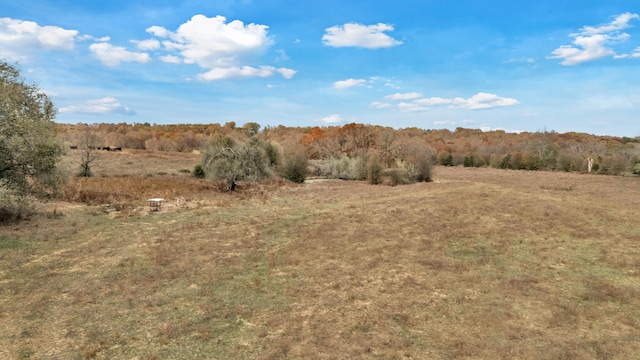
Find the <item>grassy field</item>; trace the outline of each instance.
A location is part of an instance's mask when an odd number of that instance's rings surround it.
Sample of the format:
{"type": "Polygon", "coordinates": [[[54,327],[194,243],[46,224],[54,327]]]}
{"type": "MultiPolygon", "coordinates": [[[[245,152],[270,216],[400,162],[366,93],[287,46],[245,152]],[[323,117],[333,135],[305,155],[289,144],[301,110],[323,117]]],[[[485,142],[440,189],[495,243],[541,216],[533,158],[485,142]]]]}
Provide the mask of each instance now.
{"type": "Polygon", "coordinates": [[[108,153],[96,164],[94,179],[72,179],[64,195],[75,202],[52,202],[42,207],[41,213],[27,222],[0,227],[0,359],[405,359],[633,359],[640,354],[640,178],[483,169],[437,168],[434,182],[395,187],[370,185],[363,182],[321,181],[299,185],[277,182],[242,188],[237,194],[224,193],[207,181],[193,179],[186,171],[199,161],[199,155],[134,152],[108,153]],[[151,196],[168,199],[163,211],[149,212],[144,201],[151,196]]]}

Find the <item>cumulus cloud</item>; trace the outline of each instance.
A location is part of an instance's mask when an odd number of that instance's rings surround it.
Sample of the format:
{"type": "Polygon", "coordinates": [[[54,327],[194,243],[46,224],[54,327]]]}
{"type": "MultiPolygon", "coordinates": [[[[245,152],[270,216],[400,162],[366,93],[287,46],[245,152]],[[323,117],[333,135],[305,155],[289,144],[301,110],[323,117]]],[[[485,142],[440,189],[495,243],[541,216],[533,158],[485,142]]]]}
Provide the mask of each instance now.
{"type": "Polygon", "coordinates": [[[31,55],[39,51],[46,50],[60,50],[69,51],[74,49],[76,37],[80,33],[76,30],[70,30],[55,26],[42,26],[34,22],[8,18],[0,18],[0,52],[1,56],[14,60],[25,60],[31,55]]]}
{"type": "Polygon", "coordinates": [[[146,63],[151,60],[149,54],[138,52],[132,52],[123,47],[118,46],[114,46],[108,43],[102,42],[92,44],[89,48],[102,63],[110,67],[114,67],[119,65],[123,62],[131,62],[146,63]]]}
{"type": "Polygon", "coordinates": [[[339,89],[344,89],[358,86],[363,85],[367,81],[363,79],[356,79],[350,78],[350,79],[339,81],[337,81],[333,84],[334,88],[339,89]]]}
{"type": "Polygon", "coordinates": [[[324,123],[327,124],[334,124],[338,123],[343,122],[343,121],[342,117],[338,114],[331,114],[319,120],[319,121],[324,123]]]}
{"type": "Polygon", "coordinates": [[[407,93],[398,93],[386,96],[385,97],[386,99],[393,100],[410,100],[417,99],[422,97],[422,94],[421,94],[417,92],[411,92],[407,93]]]}
{"type": "MultiPolygon", "coordinates": [[[[254,66],[250,65],[259,59],[274,42],[268,34],[268,26],[253,23],[247,24],[237,19],[227,23],[227,19],[223,15],[210,18],[203,15],[196,15],[180,26],[174,32],[160,26],[152,26],[146,29],[147,33],[162,39],[162,50],[170,53],[162,57],[162,61],[173,63],[198,64],[201,68],[209,70],[197,76],[202,80],[211,81],[231,78],[266,77],[279,74],[286,78],[290,78],[296,74],[295,70],[284,68],[277,69],[270,66],[254,66]]],[[[279,60],[287,60],[286,55],[282,51],[279,60]]]]}
{"type": "Polygon", "coordinates": [[[59,113],[75,114],[110,115],[116,114],[125,115],[135,115],[135,111],[133,111],[127,107],[122,105],[116,98],[112,97],[102,97],[104,98],[88,100],[83,103],[76,105],[72,105],[59,109],[59,113]]]}
{"type": "Polygon", "coordinates": [[[334,47],[359,47],[371,49],[392,47],[403,43],[395,39],[384,32],[395,30],[394,27],[388,24],[379,23],[375,25],[364,25],[356,23],[348,23],[343,25],[330,27],[326,29],[322,39],[324,45],[334,47]]]}
{"type": "Polygon", "coordinates": [[[295,75],[296,71],[291,69],[281,68],[277,68],[270,66],[262,66],[258,68],[248,66],[234,67],[214,68],[197,76],[202,80],[210,81],[234,78],[239,78],[260,77],[264,78],[269,77],[276,73],[280,74],[285,78],[289,79],[295,75]]]}
{"type": "Polygon", "coordinates": [[[626,41],[630,38],[629,34],[621,31],[632,26],[630,21],[640,19],[640,15],[627,12],[623,14],[616,16],[614,20],[609,23],[597,26],[585,26],[581,28],[579,33],[575,33],[570,35],[573,40],[571,45],[563,45],[554,50],[548,58],[557,59],[562,59],[561,65],[568,66],[576,65],[606,57],[623,58],[635,55],[633,54],[617,54],[613,47],[615,44],[626,41]]]}
{"type": "Polygon", "coordinates": [[[511,106],[519,104],[518,100],[512,98],[508,98],[489,93],[481,92],[467,99],[461,97],[449,98],[435,97],[423,98],[421,94],[413,92],[414,93],[400,93],[386,96],[385,98],[391,100],[402,101],[395,105],[377,102],[372,103],[370,107],[381,109],[386,108],[395,107],[400,110],[406,112],[419,112],[428,110],[429,107],[445,105],[455,108],[461,108],[469,110],[475,110],[488,109],[498,107],[511,106]],[[410,102],[405,102],[408,100],[413,100],[410,102]]]}
{"type": "Polygon", "coordinates": [[[204,68],[224,67],[237,65],[238,59],[252,58],[261,54],[274,43],[267,35],[268,26],[264,25],[252,24],[245,25],[242,21],[236,20],[226,23],[226,18],[222,16],[217,16],[213,18],[209,18],[203,15],[196,15],[179,27],[175,33],[156,26],[146,30],[157,36],[170,38],[169,42],[164,43],[171,48],[178,49],[184,58],[186,63],[195,63],[204,68]]]}

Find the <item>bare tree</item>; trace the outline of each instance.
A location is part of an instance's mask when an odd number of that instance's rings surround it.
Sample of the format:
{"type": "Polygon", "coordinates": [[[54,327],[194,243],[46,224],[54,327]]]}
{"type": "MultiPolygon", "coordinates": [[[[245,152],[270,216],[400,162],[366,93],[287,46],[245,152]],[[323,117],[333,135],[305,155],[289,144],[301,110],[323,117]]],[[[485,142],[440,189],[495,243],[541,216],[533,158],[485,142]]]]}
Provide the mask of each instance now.
{"type": "Polygon", "coordinates": [[[96,134],[92,130],[89,125],[84,125],[77,137],[78,150],[81,151],[81,156],[79,164],[80,166],[80,171],[77,176],[86,177],[92,177],[92,164],[99,159],[99,155],[97,151],[98,147],[102,143],[102,139],[96,134]]]}

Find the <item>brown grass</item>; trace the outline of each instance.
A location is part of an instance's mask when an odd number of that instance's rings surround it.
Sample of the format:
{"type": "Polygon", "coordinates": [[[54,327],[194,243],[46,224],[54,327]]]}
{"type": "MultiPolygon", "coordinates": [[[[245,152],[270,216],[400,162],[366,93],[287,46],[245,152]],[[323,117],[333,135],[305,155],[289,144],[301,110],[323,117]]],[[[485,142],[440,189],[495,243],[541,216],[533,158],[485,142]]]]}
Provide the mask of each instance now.
{"type": "Polygon", "coordinates": [[[205,358],[308,359],[358,358],[491,359],[627,359],[640,353],[640,225],[640,184],[636,178],[437,167],[434,182],[394,187],[369,185],[363,182],[324,181],[297,186],[279,182],[247,188],[233,195],[211,190],[209,183],[196,181],[187,175],[129,175],[74,179],[72,192],[94,189],[142,206],[147,196],[181,197],[203,206],[174,206],[157,213],[131,212],[127,217],[99,212],[100,207],[61,203],[49,204],[45,214],[57,208],[58,216],[40,216],[19,225],[0,228],[0,358],[184,359],[205,358]]]}

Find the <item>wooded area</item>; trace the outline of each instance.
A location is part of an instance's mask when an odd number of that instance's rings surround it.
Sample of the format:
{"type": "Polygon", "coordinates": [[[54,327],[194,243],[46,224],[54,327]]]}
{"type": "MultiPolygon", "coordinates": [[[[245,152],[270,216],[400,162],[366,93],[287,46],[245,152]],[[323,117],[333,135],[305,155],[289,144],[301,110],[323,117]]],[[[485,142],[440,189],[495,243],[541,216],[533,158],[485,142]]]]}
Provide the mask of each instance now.
{"type": "Polygon", "coordinates": [[[186,124],[164,125],[144,123],[126,124],[57,124],[58,136],[70,146],[76,146],[87,139],[87,133],[91,134],[92,146],[104,147],[186,152],[203,149],[213,141],[223,136],[242,142],[252,137],[276,144],[282,153],[303,148],[310,160],[335,159],[366,159],[375,154],[386,167],[393,167],[394,163],[405,158],[412,152],[429,152],[435,162],[444,166],[489,167],[509,169],[589,172],[615,175],[640,173],[640,137],[624,137],[602,136],[574,132],[562,133],[551,131],[512,133],[499,130],[489,131],[461,128],[451,131],[446,129],[430,130],[415,128],[396,129],[385,127],[352,123],[341,126],[313,127],[262,127],[257,123],[251,122],[239,127],[233,121],[223,124],[186,124]]]}

